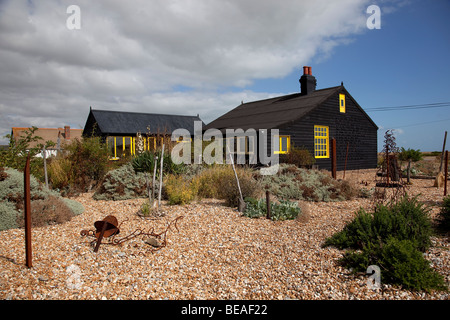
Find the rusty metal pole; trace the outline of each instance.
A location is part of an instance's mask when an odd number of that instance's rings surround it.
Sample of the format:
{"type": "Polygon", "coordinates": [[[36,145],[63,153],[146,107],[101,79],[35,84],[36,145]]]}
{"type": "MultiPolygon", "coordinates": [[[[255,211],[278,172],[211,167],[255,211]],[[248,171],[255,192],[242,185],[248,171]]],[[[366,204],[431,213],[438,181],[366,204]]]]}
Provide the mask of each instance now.
{"type": "Polygon", "coordinates": [[[270,194],[268,190],[266,192],[266,200],[267,210],[267,214],[266,218],[269,219],[271,218],[270,207],[270,194]]]}
{"type": "Polygon", "coordinates": [[[30,156],[28,154],[24,171],[24,209],[25,231],[25,242],[26,262],[26,266],[31,269],[32,265],[32,255],[31,232],[31,203],[30,180],[30,156]]]}
{"type": "Polygon", "coordinates": [[[448,167],[448,149],[445,153],[445,158],[444,175],[445,179],[444,180],[444,198],[447,194],[447,183],[448,167]]]}
{"type": "Polygon", "coordinates": [[[331,162],[332,171],[332,175],[333,179],[336,179],[336,162],[337,164],[336,157],[336,139],[334,138],[332,138],[331,142],[332,142],[331,146],[332,160],[331,158],[332,164],[331,162]]]}

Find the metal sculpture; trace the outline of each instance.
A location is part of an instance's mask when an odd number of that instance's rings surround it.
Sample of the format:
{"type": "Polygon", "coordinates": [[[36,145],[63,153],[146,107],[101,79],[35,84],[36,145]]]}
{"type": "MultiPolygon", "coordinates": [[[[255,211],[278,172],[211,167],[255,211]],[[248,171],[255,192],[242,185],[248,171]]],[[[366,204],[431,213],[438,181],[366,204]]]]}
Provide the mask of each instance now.
{"type": "Polygon", "coordinates": [[[91,245],[96,244],[93,252],[97,252],[104,238],[107,240],[107,244],[118,245],[130,240],[139,236],[144,236],[153,237],[157,239],[163,239],[161,244],[150,249],[152,253],[161,249],[167,245],[167,233],[173,225],[178,232],[177,222],[184,217],[183,216],[179,216],[170,222],[165,230],[159,233],[154,232],[154,227],[150,228],[147,230],[139,228],[128,235],[117,240],[116,237],[120,232],[120,227],[123,222],[128,221],[128,219],[125,220],[120,224],[115,216],[110,215],[101,220],[94,223],[95,230],[83,230],[80,232],[81,236],[90,236],[96,238],[91,241],[91,245]]]}

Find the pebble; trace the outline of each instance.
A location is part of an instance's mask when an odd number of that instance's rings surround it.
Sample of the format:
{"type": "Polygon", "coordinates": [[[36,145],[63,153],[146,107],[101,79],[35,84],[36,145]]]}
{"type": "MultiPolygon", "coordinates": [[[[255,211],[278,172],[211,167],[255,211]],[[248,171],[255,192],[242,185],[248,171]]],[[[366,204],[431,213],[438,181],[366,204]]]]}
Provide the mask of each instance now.
{"type": "MultiPolygon", "coordinates": [[[[263,218],[253,219],[244,217],[235,209],[226,207],[223,201],[208,199],[183,206],[170,206],[163,202],[164,216],[148,219],[140,218],[136,213],[145,199],[117,201],[94,201],[90,192],[74,198],[85,206],[85,212],[65,224],[32,229],[33,269],[25,268],[25,252],[22,228],[0,231],[0,299],[77,299],[81,300],[136,299],[314,299],[412,299],[437,300],[450,299],[447,292],[411,292],[394,285],[382,284],[382,290],[367,289],[367,277],[357,276],[337,264],[344,252],[333,247],[321,248],[323,241],[351,220],[359,208],[371,208],[370,199],[357,199],[340,202],[307,202],[309,217],[307,221],[295,220],[276,222],[263,218]],[[119,239],[138,229],[162,232],[176,217],[183,216],[167,233],[167,245],[154,253],[154,245],[162,243],[160,238],[150,245],[143,241],[154,241],[140,236],[118,245],[109,244],[107,238],[102,242],[97,253],[93,252],[92,237],[81,237],[80,230],[93,228],[95,221],[104,219],[108,215],[115,215],[120,225],[119,239]]],[[[450,280],[449,238],[435,236],[433,240],[434,246],[424,255],[446,279],[450,280]]],[[[419,199],[433,203],[442,199],[442,189],[430,188],[431,180],[415,180],[410,192],[420,194],[419,199]]],[[[373,184],[376,171],[346,171],[347,179],[363,180],[373,184]]],[[[431,215],[437,215],[439,207],[432,207],[431,215]]]]}

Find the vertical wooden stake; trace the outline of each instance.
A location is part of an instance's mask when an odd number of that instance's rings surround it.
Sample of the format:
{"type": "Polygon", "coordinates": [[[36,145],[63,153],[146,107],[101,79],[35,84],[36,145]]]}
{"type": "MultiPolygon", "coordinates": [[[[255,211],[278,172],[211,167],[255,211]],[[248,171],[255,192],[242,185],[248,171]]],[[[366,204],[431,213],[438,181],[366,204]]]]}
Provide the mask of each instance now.
{"type": "Polygon", "coordinates": [[[48,189],[48,175],[47,170],[46,153],[46,148],[44,144],[42,152],[43,159],[44,169],[45,184],[48,189]]]}
{"type": "Polygon", "coordinates": [[[164,150],[164,145],[163,143],[162,147],[160,163],[160,182],[159,186],[158,203],[158,208],[160,207],[161,203],[162,185],[163,172],[163,168],[164,150]]]}
{"type": "Polygon", "coordinates": [[[445,153],[445,164],[444,169],[444,198],[447,194],[447,182],[448,166],[448,149],[445,153]]]}
{"type": "Polygon", "coordinates": [[[336,139],[334,138],[332,138],[331,141],[332,142],[331,147],[332,158],[331,161],[332,161],[331,165],[332,171],[332,175],[333,179],[336,179],[336,162],[337,164],[336,157],[336,139]]]}
{"type": "Polygon", "coordinates": [[[266,200],[267,210],[267,214],[266,218],[269,219],[271,218],[270,207],[270,194],[268,190],[266,192],[266,200]]]}
{"type": "Polygon", "coordinates": [[[447,131],[445,131],[443,146],[441,156],[441,158],[439,172],[443,171],[442,170],[442,166],[443,164],[444,154],[445,148],[447,135],[447,131]]]}
{"type": "Polygon", "coordinates": [[[25,240],[26,262],[26,266],[31,269],[32,265],[32,255],[31,232],[31,203],[30,180],[30,156],[29,154],[26,161],[26,165],[24,171],[24,209],[25,231],[25,240]]]}

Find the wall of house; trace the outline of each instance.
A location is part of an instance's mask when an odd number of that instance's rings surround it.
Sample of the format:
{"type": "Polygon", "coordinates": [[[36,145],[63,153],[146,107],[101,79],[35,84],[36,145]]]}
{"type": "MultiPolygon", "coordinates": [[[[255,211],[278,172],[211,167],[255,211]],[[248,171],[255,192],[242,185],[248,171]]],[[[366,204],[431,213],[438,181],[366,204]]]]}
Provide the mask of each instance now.
{"type": "Polygon", "coordinates": [[[314,125],[329,126],[329,158],[316,158],[316,164],[321,169],[331,170],[331,138],[336,138],[337,170],[344,170],[348,145],[348,152],[346,170],[376,168],[377,164],[377,129],[367,117],[358,107],[346,90],[342,88],[342,93],[346,94],[346,112],[341,114],[339,104],[339,93],[331,97],[320,106],[300,120],[290,125],[280,128],[280,135],[291,135],[291,146],[305,147],[314,155],[314,125]]]}

